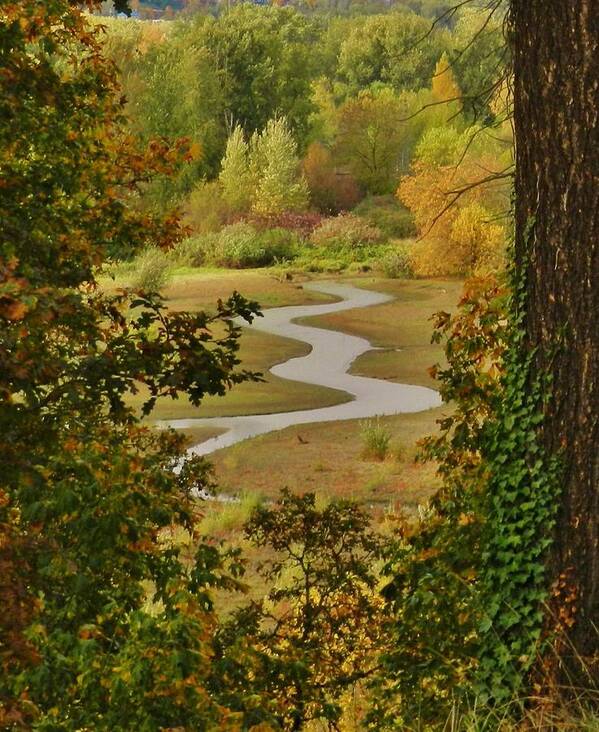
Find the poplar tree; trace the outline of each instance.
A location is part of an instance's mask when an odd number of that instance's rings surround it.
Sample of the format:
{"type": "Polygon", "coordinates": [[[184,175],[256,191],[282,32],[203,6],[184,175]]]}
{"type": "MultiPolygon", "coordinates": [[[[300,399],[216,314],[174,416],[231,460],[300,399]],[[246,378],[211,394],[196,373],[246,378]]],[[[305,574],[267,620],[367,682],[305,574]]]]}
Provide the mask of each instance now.
{"type": "Polygon", "coordinates": [[[223,191],[223,198],[233,212],[244,212],[249,209],[255,184],[250,168],[249,147],[245,139],[241,126],[237,125],[228,139],[225,154],[223,159],[219,178],[223,191]]]}
{"type": "Polygon", "coordinates": [[[445,51],[436,65],[432,80],[432,87],[433,97],[436,102],[448,102],[460,99],[462,95],[459,87],[448,59],[447,53],[445,51]]]}
{"type": "Polygon", "coordinates": [[[268,122],[261,135],[255,138],[252,153],[259,175],[253,203],[253,210],[257,213],[265,215],[278,214],[287,211],[298,211],[306,208],[308,201],[308,186],[299,172],[299,159],[296,144],[284,118],[277,118],[268,122]]]}

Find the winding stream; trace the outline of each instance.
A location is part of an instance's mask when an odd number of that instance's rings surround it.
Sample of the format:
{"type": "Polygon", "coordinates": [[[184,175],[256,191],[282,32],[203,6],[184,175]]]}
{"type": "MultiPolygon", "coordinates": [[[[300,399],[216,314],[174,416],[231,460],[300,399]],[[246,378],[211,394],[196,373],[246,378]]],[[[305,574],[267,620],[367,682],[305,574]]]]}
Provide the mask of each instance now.
{"type": "Polygon", "coordinates": [[[189,454],[204,455],[251,437],[299,424],[343,420],[422,411],[439,405],[441,400],[437,392],[426,387],[393,383],[377,379],[351,375],[347,373],[352,362],[360,355],[373,348],[368,340],[334,331],[299,324],[292,322],[302,317],[320,315],[356,308],[368,307],[390,301],[393,297],[343,284],[330,282],[305,283],[303,288],[343,298],[340,302],[329,304],[282,307],[269,309],[249,327],[306,342],[313,347],[308,355],[291,359],[269,370],[278,377],[329,387],[347,392],[354,398],[345,403],[328,407],[271,414],[229,417],[198,418],[173,420],[165,423],[174,428],[204,427],[226,428],[226,432],[190,448],[189,454]]]}

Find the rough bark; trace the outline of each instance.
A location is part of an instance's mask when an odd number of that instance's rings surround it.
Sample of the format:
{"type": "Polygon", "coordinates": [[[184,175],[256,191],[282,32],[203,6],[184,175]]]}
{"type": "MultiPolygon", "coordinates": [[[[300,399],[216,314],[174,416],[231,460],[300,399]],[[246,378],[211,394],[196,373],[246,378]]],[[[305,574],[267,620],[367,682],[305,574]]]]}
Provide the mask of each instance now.
{"type": "Polygon", "coordinates": [[[548,561],[549,577],[553,590],[553,613],[561,609],[564,617],[547,619],[551,627],[561,623],[569,638],[558,646],[560,661],[554,668],[554,680],[560,684],[578,677],[581,657],[588,665],[596,683],[599,679],[599,208],[599,47],[599,2],[595,0],[511,0],[511,16],[514,35],[514,96],[517,155],[516,192],[516,263],[524,277],[526,296],[525,328],[529,347],[536,348],[536,366],[553,375],[552,394],[541,437],[548,454],[562,456],[563,478],[554,544],[548,561]]]}

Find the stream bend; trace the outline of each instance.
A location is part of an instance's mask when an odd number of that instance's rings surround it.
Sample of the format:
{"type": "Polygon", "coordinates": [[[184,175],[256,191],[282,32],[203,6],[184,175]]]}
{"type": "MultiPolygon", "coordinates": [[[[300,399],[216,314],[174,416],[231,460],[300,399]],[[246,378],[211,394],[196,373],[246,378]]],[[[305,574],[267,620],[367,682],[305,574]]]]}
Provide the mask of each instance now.
{"type": "Polygon", "coordinates": [[[352,362],[360,355],[374,348],[368,340],[334,331],[299,324],[292,322],[301,317],[319,315],[372,306],[393,300],[393,296],[332,282],[304,283],[303,288],[343,298],[340,302],[318,305],[292,306],[268,309],[248,327],[305,342],[311,345],[312,351],[305,356],[293,358],[270,369],[271,373],[279,377],[332,388],[345,391],[353,397],[352,401],[328,407],[271,414],[225,417],[181,419],[161,423],[176,429],[205,426],[228,430],[222,434],[192,447],[188,450],[189,454],[205,455],[248,438],[294,425],[416,412],[439,406],[442,400],[435,390],[426,387],[394,383],[374,378],[351,375],[347,373],[352,362]]]}

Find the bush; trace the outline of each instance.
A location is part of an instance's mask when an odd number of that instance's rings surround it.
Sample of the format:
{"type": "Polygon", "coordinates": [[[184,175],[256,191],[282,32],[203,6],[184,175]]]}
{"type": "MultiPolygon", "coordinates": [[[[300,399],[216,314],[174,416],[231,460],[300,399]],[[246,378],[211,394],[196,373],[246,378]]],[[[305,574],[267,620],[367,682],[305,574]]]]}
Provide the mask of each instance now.
{"type": "Polygon", "coordinates": [[[348,262],[340,259],[316,257],[305,259],[301,262],[303,268],[308,272],[315,273],[337,273],[341,272],[347,268],[348,262]]]}
{"type": "Polygon", "coordinates": [[[379,229],[387,238],[410,238],[417,234],[413,215],[407,208],[400,204],[394,196],[378,196],[368,198],[363,201],[354,209],[354,213],[360,216],[379,229]]]}
{"type": "Polygon", "coordinates": [[[412,277],[414,273],[410,249],[407,244],[400,242],[390,248],[380,262],[381,269],[386,277],[395,279],[412,277]]]}
{"type": "Polygon", "coordinates": [[[256,267],[265,266],[281,260],[294,258],[300,245],[299,237],[293,232],[281,228],[258,231],[252,226],[245,222],[239,222],[224,228],[218,235],[214,255],[214,260],[217,265],[235,268],[256,267]]]}
{"type": "Polygon", "coordinates": [[[218,236],[214,234],[204,234],[190,237],[179,242],[174,248],[171,255],[177,264],[187,266],[198,267],[203,265],[210,261],[213,257],[218,236]]]}
{"type": "Polygon", "coordinates": [[[228,205],[223,197],[221,186],[217,181],[207,182],[202,181],[193,190],[183,208],[182,220],[185,225],[190,227],[194,233],[203,234],[218,231],[225,222],[230,219],[231,213],[228,205]]]}
{"type": "Polygon", "coordinates": [[[157,292],[165,285],[168,280],[171,264],[168,255],[163,251],[155,247],[150,247],[139,254],[134,260],[132,270],[133,270],[132,283],[133,287],[139,289],[149,292],[157,292]]]}
{"type": "Polygon", "coordinates": [[[366,246],[380,243],[383,237],[380,230],[363,219],[352,214],[343,214],[336,217],[325,219],[319,227],[312,234],[311,241],[314,245],[337,251],[352,250],[366,246]]]}
{"type": "Polygon", "coordinates": [[[379,416],[373,418],[364,420],[360,422],[360,432],[364,445],[362,453],[362,457],[380,460],[384,460],[387,455],[391,438],[391,434],[385,425],[382,424],[379,416]]]}
{"type": "Polygon", "coordinates": [[[216,264],[227,267],[238,268],[261,266],[266,263],[266,253],[257,240],[257,232],[253,227],[242,222],[224,227],[218,235],[214,256],[214,260],[216,264]]]}
{"type": "Polygon", "coordinates": [[[284,228],[273,228],[257,232],[257,236],[269,259],[268,264],[284,260],[290,260],[295,258],[302,243],[300,237],[294,232],[284,228]]]}

